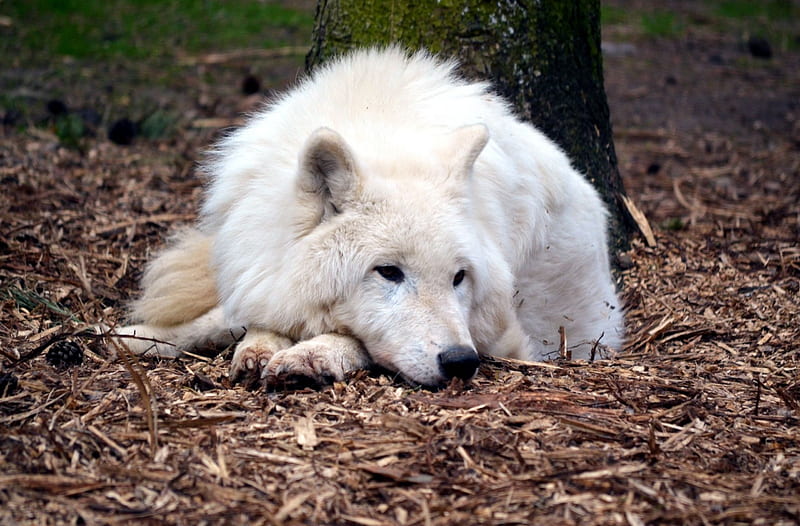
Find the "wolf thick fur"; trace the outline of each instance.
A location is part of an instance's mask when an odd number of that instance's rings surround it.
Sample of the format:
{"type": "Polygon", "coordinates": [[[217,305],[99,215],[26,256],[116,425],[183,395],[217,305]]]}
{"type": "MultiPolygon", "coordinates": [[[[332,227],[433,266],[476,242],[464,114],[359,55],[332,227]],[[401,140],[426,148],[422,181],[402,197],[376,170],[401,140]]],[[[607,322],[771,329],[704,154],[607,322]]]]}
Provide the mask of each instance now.
{"type": "Polygon", "coordinates": [[[325,66],[221,142],[205,167],[210,179],[199,225],[181,236],[148,266],[143,282],[143,295],[132,311],[139,324],[120,331],[170,342],[171,346],[129,339],[135,351],[174,355],[182,349],[236,340],[247,330],[234,355],[232,374],[251,371],[267,376],[282,373],[341,378],[347,370],[376,363],[420,384],[438,385],[455,375],[467,379],[475,373],[477,352],[535,361],[558,355],[559,327],[564,326],[574,357],[586,358],[597,341],[614,349],[622,344],[623,318],[607,263],[606,212],[595,190],[573,169],[564,153],[535,128],[514,118],[505,102],[491,93],[487,84],[466,82],[454,75],[455,64],[390,48],[359,51],[325,66]]]}

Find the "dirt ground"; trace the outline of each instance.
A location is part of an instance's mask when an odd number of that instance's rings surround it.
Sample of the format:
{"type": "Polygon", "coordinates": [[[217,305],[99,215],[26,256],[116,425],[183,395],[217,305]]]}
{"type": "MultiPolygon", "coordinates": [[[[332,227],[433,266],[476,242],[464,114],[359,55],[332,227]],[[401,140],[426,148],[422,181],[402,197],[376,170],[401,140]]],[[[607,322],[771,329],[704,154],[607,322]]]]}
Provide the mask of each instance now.
{"type": "Polygon", "coordinates": [[[700,27],[675,38],[622,40],[622,33],[607,33],[606,82],[620,164],[628,193],[645,214],[656,236],[653,247],[637,236],[619,278],[628,311],[629,343],[616,358],[591,364],[579,362],[525,363],[486,360],[474,382],[432,393],[384,376],[362,373],[325,389],[267,393],[230,384],[226,375],[229,352],[214,359],[112,359],[104,342],[73,334],[90,323],[120,321],[149,254],[161,246],[167,233],[193,219],[202,192],[195,165],[221,128],[232,125],[258,99],[241,94],[240,84],[247,73],[259,78],[266,93],[294,80],[303,57],[232,56],[195,61],[175,88],[138,87],[125,103],[111,86],[119,76],[143,72],[84,68],[69,89],[45,70],[24,70],[0,75],[5,90],[35,94],[36,108],[25,114],[6,109],[0,135],[0,393],[0,496],[0,524],[419,524],[800,524],[800,93],[800,53],[777,49],[770,60],[752,57],[741,36],[700,27]],[[106,128],[125,111],[137,119],[155,106],[174,117],[174,133],[121,146],[106,139],[106,128]],[[70,148],[58,140],[57,116],[44,105],[57,92],[72,112],[93,110],[101,116],[93,136],[80,137],[70,148]],[[67,339],[83,351],[83,364],[68,368],[52,366],[47,351],[67,339]]]}

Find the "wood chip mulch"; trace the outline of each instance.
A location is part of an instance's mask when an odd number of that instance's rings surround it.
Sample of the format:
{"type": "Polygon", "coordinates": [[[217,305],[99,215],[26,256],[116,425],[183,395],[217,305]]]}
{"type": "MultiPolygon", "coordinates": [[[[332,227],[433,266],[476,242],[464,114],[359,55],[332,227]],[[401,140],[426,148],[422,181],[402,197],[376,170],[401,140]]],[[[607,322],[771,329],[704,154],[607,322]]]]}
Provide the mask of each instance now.
{"type": "MultiPolygon", "coordinates": [[[[354,524],[358,525],[529,524],[800,524],[800,195],[800,157],[797,144],[787,140],[767,150],[703,135],[677,137],[665,131],[619,130],[618,146],[630,194],[654,227],[656,246],[636,240],[621,275],[628,312],[629,344],[618,357],[594,363],[560,362],[530,364],[486,359],[476,381],[435,392],[416,389],[390,377],[362,373],[325,389],[266,393],[228,384],[227,354],[207,360],[112,359],[102,341],[74,334],[90,323],[120,321],[149,252],[159,247],[166,232],[192,219],[201,192],[192,167],[197,153],[174,144],[140,144],[124,149],[98,139],[83,153],[61,148],[46,132],[4,133],[0,154],[0,302],[0,503],[1,524],[354,524]],[[47,357],[48,343],[70,339],[83,350],[82,364],[72,366],[47,357]],[[658,154],[661,170],[645,177],[637,157],[658,154]]],[[[193,136],[195,147],[207,144],[208,136],[193,136]]]]}

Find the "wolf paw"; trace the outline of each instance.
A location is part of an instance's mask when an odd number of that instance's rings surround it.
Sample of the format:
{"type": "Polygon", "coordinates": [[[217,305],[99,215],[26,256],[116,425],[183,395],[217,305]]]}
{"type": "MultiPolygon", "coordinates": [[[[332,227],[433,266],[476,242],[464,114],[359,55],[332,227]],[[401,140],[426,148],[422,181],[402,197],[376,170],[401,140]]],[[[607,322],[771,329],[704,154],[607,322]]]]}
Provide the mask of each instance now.
{"type": "Polygon", "coordinates": [[[228,377],[234,382],[245,382],[250,383],[260,378],[263,372],[275,354],[292,346],[292,340],[274,333],[255,331],[251,330],[237,346],[234,352],[228,377]]]}
{"type": "Polygon", "coordinates": [[[298,343],[290,348],[275,353],[262,373],[262,377],[268,386],[288,388],[300,388],[308,386],[321,386],[344,380],[348,372],[367,367],[371,362],[358,341],[348,337],[330,334],[298,343]]]}
{"type": "Polygon", "coordinates": [[[276,353],[263,371],[262,377],[268,385],[296,388],[308,386],[326,385],[344,379],[346,371],[341,362],[335,359],[335,353],[331,353],[327,348],[307,342],[301,342],[293,347],[276,353]]]}

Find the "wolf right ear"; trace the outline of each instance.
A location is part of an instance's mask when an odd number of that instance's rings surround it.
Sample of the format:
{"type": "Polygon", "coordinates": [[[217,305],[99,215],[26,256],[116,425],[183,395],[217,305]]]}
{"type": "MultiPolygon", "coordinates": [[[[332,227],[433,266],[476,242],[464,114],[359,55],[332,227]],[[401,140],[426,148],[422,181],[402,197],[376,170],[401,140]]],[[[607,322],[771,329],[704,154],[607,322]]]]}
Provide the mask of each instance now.
{"type": "Polygon", "coordinates": [[[357,194],[359,186],[355,162],[349,147],[344,140],[337,132],[325,127],[321,127],[314,131],[307,140],[300,157],[300,171],[298,184],[301,191],[316,196],[324,206],[325,213],[339,213],[357,194]]]}
{"type": "Polygon", "coordinates": [[[471,172],[478,157],[482,152],[488,143],[490,136],[488,127],[484,124],[475,124],[458,127],[449,134],[447,147],[449,151],[445,152],[445,158],[449,159],[450,166],[453,172],[466,176],[471,172]]]}

